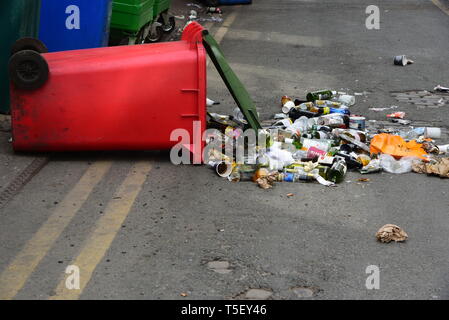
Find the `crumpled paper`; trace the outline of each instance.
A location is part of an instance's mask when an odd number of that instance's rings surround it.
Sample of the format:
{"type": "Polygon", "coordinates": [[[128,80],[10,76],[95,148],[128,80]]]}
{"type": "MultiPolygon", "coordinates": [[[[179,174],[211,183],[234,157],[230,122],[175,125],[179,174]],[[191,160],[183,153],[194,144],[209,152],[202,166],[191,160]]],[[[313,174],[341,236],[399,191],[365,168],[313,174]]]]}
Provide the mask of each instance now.
{"type": "Polygon", "coordinates": [[[420,173],[426,173],[426,174],[439,176],[441,178],[449,178],[449,158],[439,158],[441,159],[436,159],[435,162],[427,163],[417,161],[413,162],[412,167],[413,172],[420,173]]]}
{"type": "Polygon", "coordinates": [[[403,229],[396,225],[390,224],[386,224],[377,231],[376,236],[377,240],[384,243],[388,243],[392,241],[399,242],[401,242],[407,240],[408,236],[406,232],[403,229]]]}
{"type": "Polygon", "coordinates": [[[258,178],[256,181],[257,184],[263,189],[267,189],[272,188],[275,181],[277,181],[279,174],[278,172],[273,172],[266,176],[258,178]]]}
{"type": "Polygon", "coordinates": [[[422,144],[422,148],[428,153],[437,154],[437,156],[440,152],[439,148],[432,142],[428,141],[424,141],[422,144]]]}

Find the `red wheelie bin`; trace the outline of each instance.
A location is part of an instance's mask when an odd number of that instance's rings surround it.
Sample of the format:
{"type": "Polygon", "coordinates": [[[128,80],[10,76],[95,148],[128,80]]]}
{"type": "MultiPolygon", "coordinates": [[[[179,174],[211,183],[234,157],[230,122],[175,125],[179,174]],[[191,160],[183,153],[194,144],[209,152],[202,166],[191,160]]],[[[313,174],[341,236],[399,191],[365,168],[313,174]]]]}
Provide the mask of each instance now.
{"type": "MultiPolygon", "coordinates": [[[[11,83],[11,99],[13,147],[16,151],[72,151],[95,150],[156,150],[169,149],[178,143],[170,139],[174,129],[185,129],[194,138],[195,124],[199,124],[202,133],[206,126],[206,53],[210,55],[228,87],[252,126],[259,127],[256,110],[243,86],[227,64],[216,43],[203,27],[194,22],[184,30],[181,41],[139,45],[89,49],[40,54],[32,49],[18,52],[10,58],[9,68],[11,83]]],[[[197,158],[202,152],[203,144],[191,141],[190,149],[197,158]]]]}

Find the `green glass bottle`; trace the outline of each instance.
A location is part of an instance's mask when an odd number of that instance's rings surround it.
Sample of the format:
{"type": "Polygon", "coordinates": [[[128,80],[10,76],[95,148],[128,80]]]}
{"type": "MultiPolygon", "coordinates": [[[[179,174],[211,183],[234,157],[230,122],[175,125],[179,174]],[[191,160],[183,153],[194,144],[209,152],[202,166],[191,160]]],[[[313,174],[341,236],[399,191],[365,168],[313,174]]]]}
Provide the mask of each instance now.
{"type": "Polygon", "coordinates": [[[333,147],[330,148],[327,154],[327,155],[331,156],[335,156],[335,155],[339,150],[338,148],[333,146],[333,147]]]}
{"type": "Polygon", "coordinates": [[[347,171],[347,167],[345,161],[340,159],[338,159],[332,166],[328,171],[327,176],[327,180],[336,183],[340,183],[343,181],[347,171]]]}
{"type": "Polygon", "coordinates": [[[297,136],[299,135],[293,134],[295,135],[292,135],[290,139],[289,138],[289,142],[297,149],[300,150],[303,146],[301,140],[301,138],[297,136]]]}
{"type": "Polygon", "coordinates": [[[319,174],[322,178],[327,179],[328,173],[328,172],[330,168],[326,166],[318,166],[317,169],[319,170],[319,174]]]}
{"type": "Polygon", "coordinates": [[[336,96],[336,91],[326,90],[317,90],[319,91],[309,92],[306,97],[307,101],[309,101],[313,102],[317,100],[327,100],[331,99],[335,94],[336,96]]]}

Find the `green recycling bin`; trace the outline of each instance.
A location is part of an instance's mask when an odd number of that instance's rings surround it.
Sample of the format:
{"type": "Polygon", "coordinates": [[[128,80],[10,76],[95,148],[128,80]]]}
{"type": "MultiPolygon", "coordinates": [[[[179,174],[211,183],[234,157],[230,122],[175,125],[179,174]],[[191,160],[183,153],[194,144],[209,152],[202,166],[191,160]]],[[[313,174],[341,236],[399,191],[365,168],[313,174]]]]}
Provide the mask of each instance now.
{"type": "Polygon", "coordinates": [[[171,0],[155,0],[153,14],[154,16],[154,20],[162,24],[162,26],[163,32],[168,33],[172,32],[175,28],[175,20],[174,16],[169,14],[168,12],[170,8],[171,4],[171,0]]]}
{"type": "Polygon", "coordinates": [[[139,44],[159,41],[162,36],[163,32],[161,27],[157,28],[153,26],[154,18],[154,6],[155,0],[113,0],[111,21],[110,30],[110,39],[111,44],[139,44]]]}
{"type": "Polygon", "coordinates": [[[163,12],[168,10],[169,9],[171,4],[171,0],[155,0],[154,9],[154,16],[156,17],[163,12]]]}
{"type": "Polygon", "coordinates": [[[8,63],[11,53],[11,47],[19,38],[28,37],[38,38],[38,34],[39,20],[41,0],[2,0],[0,7],[0,30],[2,30],[3,35],[0,44],[0,113],[9,113],[9,88],[8,63]]]}

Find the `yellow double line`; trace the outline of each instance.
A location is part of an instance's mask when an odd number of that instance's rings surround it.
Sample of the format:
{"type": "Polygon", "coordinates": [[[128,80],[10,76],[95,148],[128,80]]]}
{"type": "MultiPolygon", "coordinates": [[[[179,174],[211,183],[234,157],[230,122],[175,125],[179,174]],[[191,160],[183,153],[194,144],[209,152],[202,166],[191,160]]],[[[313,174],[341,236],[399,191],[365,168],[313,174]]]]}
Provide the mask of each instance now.
{"type": "MultiPolygon", "coordinates": [[[[0,300],[13,299],[23,287],[42,259],[46,256],[62,233],[85,202],[94,188],[102,179],[113,163],[109,161],[100,161],[91,165],[79,181],[63,200],[44,224],[28,242],[15,258],[0,275],[0,300]]],[[[108,204],[103,216],[97,222],[94,230],[90,235],[79,254],[70,264],[79,267],[80,273],[80,289],[66,289],[66,280],[62,278],[56,289],[56,294],[49,299],[78,299],[90,280],[97,266],[101,261],[131,209],[133,204],[141,189],[151,168],[150,164],[146,162],[140,162],[135,164],[108,204]]],[[[221,42],[236,18],[236,13],[232,12],[215,34],[217,44],[221,42]]]]}
{"type": "Polygon", "coordinates": [[[146,162],[139,162],[132,168],[130,172],[116,192],[113,198],[107,206],[104,214],[98,221],[95,230],[93,231],[81,252],[75,260],[71,264],[80,268],[80,289],[67,289],[65,279],[61,281],[56,290],[56,295],[51,297],[51,299],[77,299],[80,295],[90,280],[96,267],[101,261],[131,209],[133,204],[143,185],[151,168],[150,164],[146,162]]]}
{"type": "Polygon", "coordinates": [[[434,4],[439,8],[445,13],[448,15],[449,15],[449,8],[444,5],[440,0],[431,0],[433,3],[434,4]]]}
{"type": "MultiPolygon", "coordinates": [[[[15,258],[0,275],[0,299],[13,299],[21,289],[40,262],[46,255],[87,199],[94,188],[102,179],[113,163],[109,161],[99,161],[90,166],[79,181],[58,206],[48,219],[28,242],[15,258]]],[[[93,272],[114,239],[122,223],[127,216],[146,179],[147,175],[151,169],[151,165],[147,162],[138,162],[133,167],[123,182],[117,190],[113,198],[108,204],[105,213],[98,221],[95,229],[90,236],[80,254],[71,264],[80,267],[80,276],[81,286],[79,290],[65,290],[65,280],[61,281],[56,290],[56,299],[77,299],[89,281],[93,272]]]]}

